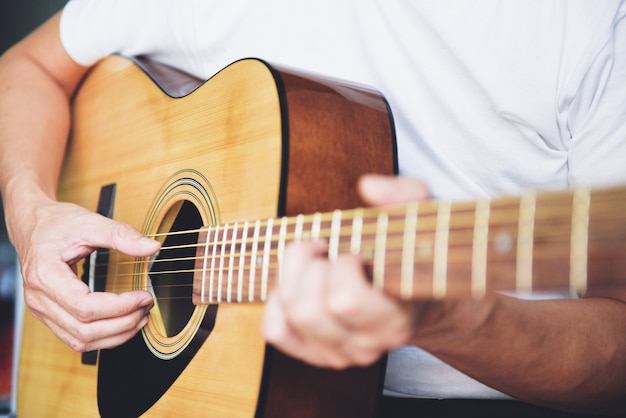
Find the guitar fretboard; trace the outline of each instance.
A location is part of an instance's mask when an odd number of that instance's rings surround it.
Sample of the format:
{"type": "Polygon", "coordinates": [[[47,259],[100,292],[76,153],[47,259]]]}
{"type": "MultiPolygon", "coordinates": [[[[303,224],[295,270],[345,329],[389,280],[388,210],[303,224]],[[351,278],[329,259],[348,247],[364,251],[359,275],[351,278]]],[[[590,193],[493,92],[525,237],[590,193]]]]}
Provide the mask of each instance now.
{"type": "Polygon", "coordinates": [[[264,302],[270,289],[280,282],[280,268],[287,243],[296,240],[327,240],[328,258],[332,261],[342,253],[360,254],[374,286],[396,297],[404,299],[435,299],[465,297],[482,297],[489,292],[501,290],[524,291],[567,289],[580,293],[586,290],[591,272],[600,285],[620,280],[626,273],[619,249],[626,245],[626,192],[622,189],[592,191],[582,188],[572,192],[544,193],[528,192],[520,197],[470,202],[421,202],[390,209],[359,208],[351,210],[210,226],[202,229],[198,243],[194,281],[194,304],[230,302],[264,302]],[[606,263],[614,263],[615,271],[606,268],[606,263]]]}

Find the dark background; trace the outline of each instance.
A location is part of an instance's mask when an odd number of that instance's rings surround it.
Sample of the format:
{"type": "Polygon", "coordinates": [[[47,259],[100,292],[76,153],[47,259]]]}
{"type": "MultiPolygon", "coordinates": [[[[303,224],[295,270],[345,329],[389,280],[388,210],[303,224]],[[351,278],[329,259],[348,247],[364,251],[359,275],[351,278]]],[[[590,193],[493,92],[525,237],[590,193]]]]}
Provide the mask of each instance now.
{"type": "MultiPolygon", "coordinates": [[[[12,388],[11,381],[13,350],[13,336],[16,331],[14,326],[15,298],[15,288],[18,268],[14,251],[8,240],[4,219],[4,213],[0,204],[0,416],[11,412],[10,396],[12,388]]],[[[12,45],[17,42],[58,10],[65,4],[67,0],[0,0],[0,53],[4,52],[12,45]]]]}
{"type": "Polygon", "coordinates": [[[33,29],[39,25],[63,6],[67,2],[63,0],[0,0],[0,52],[3,52],[33,29]]]}

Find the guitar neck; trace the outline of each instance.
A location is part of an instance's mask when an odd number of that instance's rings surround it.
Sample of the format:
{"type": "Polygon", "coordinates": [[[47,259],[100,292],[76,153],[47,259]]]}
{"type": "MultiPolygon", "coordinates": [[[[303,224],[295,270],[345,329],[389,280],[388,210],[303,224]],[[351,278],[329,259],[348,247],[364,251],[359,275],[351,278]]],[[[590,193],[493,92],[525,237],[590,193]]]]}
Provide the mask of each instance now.
{"type": "Polygon", "coordinates": [[[194,278],[194,304],[204,304],[226,302],[264,302],[269,290],[280,282],[280,271],[286,243],[293,240],[322,239],[328,241],[328,256],[331,261],[344,252],[361,255],[374,286],[393,296],[407,300],[479,297],[495,291],[524,291],[567,290],[582,293],[590,286],[615,285],[626,277],[626,265],[622,251],[626,240],[626,189],[591,190],[581,188],[572,192],[542,193],[529,192],[520,197],[457,203],[428,201],[390,209],[364,208],[231,224],[213,225],[203,229],[199,235],[194,278]]]}

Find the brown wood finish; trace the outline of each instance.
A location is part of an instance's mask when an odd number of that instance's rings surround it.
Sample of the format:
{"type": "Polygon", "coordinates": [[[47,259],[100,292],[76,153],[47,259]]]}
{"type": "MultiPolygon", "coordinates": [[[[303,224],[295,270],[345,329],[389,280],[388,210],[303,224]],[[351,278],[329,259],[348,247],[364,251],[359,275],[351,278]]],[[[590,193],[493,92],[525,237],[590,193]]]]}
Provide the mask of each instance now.
{"type": "MultiPolygon", "coordinates": [[[[277,68],[287,104],[284,108],[288,110],[289,154],[285,209],[280,215],[294,216],[299,214],[353,208],[362,204],[356,192],[356,183],[360,174],[374,172],[391,174],[397,172],[393,126],[386,102],[378,93],[352,85],[307,76],[285,69],[277,68]],[[327,131],[329,126],[333,127],[332,132],[327,131]]],[[[274,417],[296,416],[301,417],[349,417],[360,418],[373,416],[381,390],[385,362],[381,360],[370,367],[337,371],[314,368],[286,356],[275,350],[268,350],[266,361],[265,389],[267,394],[262,416],[274,417]],[[304,385],[293,385],[298,381],[307,381],[304,385]],[[314,398],[310,393],[318,393],[314,398]]]]}

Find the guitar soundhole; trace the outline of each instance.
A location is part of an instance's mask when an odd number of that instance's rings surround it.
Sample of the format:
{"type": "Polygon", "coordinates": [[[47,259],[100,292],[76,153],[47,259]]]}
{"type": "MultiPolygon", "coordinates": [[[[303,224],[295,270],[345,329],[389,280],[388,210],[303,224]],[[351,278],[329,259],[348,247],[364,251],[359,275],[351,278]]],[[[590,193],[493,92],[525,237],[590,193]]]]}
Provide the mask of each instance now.
{"type": "Polygon", "coordinates": [[[150,313],[150,320],[141,332],[124,344],[115,348],[101,351],[98,367],[98,409],[103,418],[138,417],[153,406],[169,389],[184,371],[213,330],[218,306],[195,306],[192,302],[192,288],[194,263],[199,229],[204,223],[198,208],[192,201],[177,199],[164,200],[155,212],[163,216],[148,218],[152,221],[159,222],[159,229],[153,228],[148,223],[147,234],[156,233],[162,243],[161,249],[156,257],[150,260],[149,268],[145,263],[139,263],[137,275],[145,281],[141,284],[154,293],[155,304],[150,313]]]}
{"type": "MultiPolygon", "coordinates": [[[[180,207],[174,221],[158,255],[153,261],[149,273],[149,277],[155,297],[156,305],[165,336],[173,336],[179,334],[185,327],[193,314],[195,306],[192,302],[192,293],[194,261],[198,236],[198,230],[202,225],[202,219],[196,207],[188,201],[184,201],[180,207]]],[[[156,313],[152,313],[154,321],[156,313]]]]}

